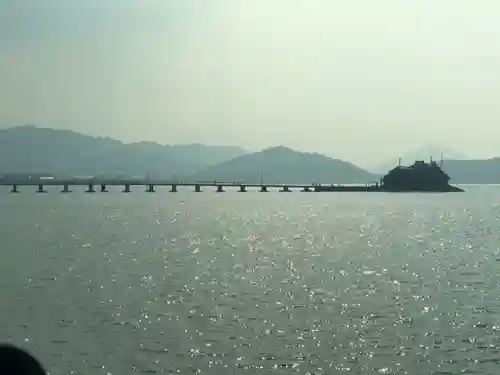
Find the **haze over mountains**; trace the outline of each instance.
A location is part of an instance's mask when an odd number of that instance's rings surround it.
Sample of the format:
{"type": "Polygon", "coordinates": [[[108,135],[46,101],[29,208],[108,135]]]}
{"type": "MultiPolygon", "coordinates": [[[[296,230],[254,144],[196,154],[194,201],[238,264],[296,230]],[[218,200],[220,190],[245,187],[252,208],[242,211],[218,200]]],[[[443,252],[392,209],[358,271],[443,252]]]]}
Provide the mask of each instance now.
{"type": "MultiPolygon", "coordinates": [[[[349,162],[315,153],[302,153],[283,146],[269,148],[259,152],[251,153],[239,147],[217,146],[209,146],[201,144],[181,145],[162,145],[152,142],[141,142],[128,144],[109,138],[97,138],[65,130],[55,130],[27,125],[0,130],[0,174],[41,174],[61,176],[100,176],[145,177],[163,179],[181,179],[185,181],[216,181],[258,182],[262,180],[269,183],[370,183],[379,179],[381,175],[397,165],[397,160],[379,168],[380,173],[371,173],[349,162]]],[[[485,160],[463,160],[468,159],[466,155],[444,148],[445,158],[443,168],[450,176],[454,184],[487,183],[500,183],[500,158],[485,160]],[[462,160],[448,160],[452,157],[462,160]]],[[[403,164],[409,164],[418,159],[428,160],[430,154],[435,159],[439,159],[442,149],[435,146],[420,149],[403,157],[403,164]]]]}
{"type": "Polygon", "coordinates": [[[200,145],[181,145],[165,146],[150,142],[126,144],[109,138],[96,138],[68,131],[39,128],[32,126],[21,126],[0,131],[0,173],[7,174],[21,173],[28,174],[43,174],[62,176],[94,176],[99,175],[132,177],[147,176],[151,178],[170,179],[182,179],[186,181],[212,180],[256,182],[260,181],[261,174],[268,182],[279,183],[365,183],[373,180],[373,175],[351,163],[317,154],[300,153],[285,147],[276,147],[252,154],[239,147],[223,147],[200,145]]]}
{"type": "Polygon", "coordinates": [[[238,147],[229,147],[207,146],[202,144],[182,145],[162,145],[152,142],[143,142],[128,144],[109,138],[97,138],[65,130],[56,130],[45,128],[40,128],[29,125],[0,130],[0,173],[43,173],[60,175],[83,176],[106,175],[143,176],[147,175],[153,178],[165,178],[177,175],[183,175],[188,171],[192,173],[214,164],[245,154],[245,150],[238,147]]]}
{"type": "MultiPolygon", "coordinates": [[[[443,157],[442,169],[451,177],[452,183],[459,184],[500,184],[500,158],[482,159],[473,159],[466,155],[458,151],[448,148],[434,145],[420,148],[401,157],[401,165],[407,165],[411,164],[416,160],[423,160],[427,161],[431,158],[436,161],[440,160],[442,153],[443,157]]],[[[372,171],[381,175],[385,173],[396,165],[398,165],[399,159],[396,158],[375,168],[372,171]]]]}
{"type": "Polygon", "coordinates": [[[376,173],[384,173],[398,165],[400,160],[402,165],[411,165],[414,161],[419,160],[429,161],[430,158],[437,161],[441,159],[441,154],[445,160],[468,160],[472,158],[458,151],[445,147],[441,147],[437,145],[427,145],[429,146],[422,147],[400,156],[396,156],[392,159],[369,169],[376,173]]]}
{"type": "Polygon", "coordinates": [[[451,178],[453,183],[460,184],[500,184],[500,157],[481,160],[445,160],[443,164],[443,169],[451,178]]]}
{"type": "Polygon", "coordinates": [[[208,168],[190,177],[197,181],[205,181],[216,180],[220,181],[255,182],[259,181],[282,184],[319,183],[371,183],[375,178],[372,174],[348,162],[337,159],[333,159],[320,154],[298,152],[283,146],[266,149],[260,152],[243,155],[208,168]]]}

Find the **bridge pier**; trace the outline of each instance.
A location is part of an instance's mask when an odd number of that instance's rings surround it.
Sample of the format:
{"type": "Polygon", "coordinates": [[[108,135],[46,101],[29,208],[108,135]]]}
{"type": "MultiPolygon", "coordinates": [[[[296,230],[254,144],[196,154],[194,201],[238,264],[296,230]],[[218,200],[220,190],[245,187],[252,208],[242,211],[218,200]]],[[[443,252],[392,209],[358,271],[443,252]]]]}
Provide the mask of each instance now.
{"type": "Polygon", "coordinates": [[[101,184],[100,188],[100,192],[108,192],[106,184],[101,184]]]}
{"type": "Polygon", "coordinates": [[[64,193],[70,193],[71,191],[69,190],[69,186],[68,184],[64,184],[63,189],[61,192],[64,193]]]}
{"type": "Polygon", "coordinates": [[[290,188],[287,186],[283,186],[283,188],[279,191],[282,192],[291,192],[290,188]]]}
{"type": "Polygon", "coordinates": [[[38,184],[37,193],[45,193],[48,191],[44,190],[44,185],[42,184],[38,184]]]}
{"type": "Polygon", "coordinates": [[[310,187],[307,186],[305,187],[300,191],[305,192],[311,192],[311,191],[310,187]]]}
{"type": "Polygon", "coordinates": [[[88,193],[94,193],[95,191],[94,185],[93,184],[89,184],[88,187],[89,188],[85,191],[88,193]]]}
{"type": "Polygon", "coordinates": [[[224,187],[223,185],[218,185],[217,188],[217,192],[225,192],[224,187]]]}
{"type": "Polygon", "coordinates": [[[154,193],[155,191],[155,186],[152,184],[151,184],[147,185],[147,187],[146,192],[150,193],[154,193]]]}
{"type": "Polygon", "coordinates": [[[247,187],[244,185],[240,185],[239,192],[247,192],[247,187]]]}
{"type": "Polygon", "coordinates": [[[17,184],[13,184],[12,187],[11,193],[19,193],[18,185],[17,184]]]}
{"type": "Polygon", "coordinates": [[[198,184],[196,184],[195,187],[195,192],[201,192],[201,186],[198,184]]]}
{"type": "Polygon", "coordinates": [[[172,187],[171,188],[170,192],[177,192],[177,186],[178,185],[174,184],[170,186],[172,187]]]}
{"type": "Polygon", "coordinates": [[[125,193],[129,193],[131,192],[130,185],[131,184],[125,184],[123,192],[125,193]]]}
{"type": "Polygon", "coordinates": [[[268,190],[267,186],[263,185],[262,184],[260,191],[263,192],[268,192],[268,190]]]}

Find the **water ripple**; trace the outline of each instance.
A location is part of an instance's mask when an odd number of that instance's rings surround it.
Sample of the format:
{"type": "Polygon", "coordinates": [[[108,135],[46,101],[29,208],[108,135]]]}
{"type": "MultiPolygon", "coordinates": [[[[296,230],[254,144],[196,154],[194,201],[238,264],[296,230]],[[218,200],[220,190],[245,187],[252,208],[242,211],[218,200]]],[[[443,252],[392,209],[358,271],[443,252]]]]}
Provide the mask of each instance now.
{"type": "Polygon", "coordinates": [[[326,374],[336,372],[393,374],[495,373],[500,361],[499,274],[500,245],[500,206],[488,204],[500,198],[500,192],[492,188],[462,195],[367,195],[231,194],[166,194],[127,196],[112,192],[104,196],[72,195],[70,200],[51,194],[35,198],[28,195],[24,201],[0,195],[1,212],[13,212],[13,216],[0,215],[3,260],[0,264],[2,299],[0,335],[7,340],[28,347],[44,361],[52,373],[120,374],[133,373],[194,373],[198,374],[273,373],[326,374]]]}

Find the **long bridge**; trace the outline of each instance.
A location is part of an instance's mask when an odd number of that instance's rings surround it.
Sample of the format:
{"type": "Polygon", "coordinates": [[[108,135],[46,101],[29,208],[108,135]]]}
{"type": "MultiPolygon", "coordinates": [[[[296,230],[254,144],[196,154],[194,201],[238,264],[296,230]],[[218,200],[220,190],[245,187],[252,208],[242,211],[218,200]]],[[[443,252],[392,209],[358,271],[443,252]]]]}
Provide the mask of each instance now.
{"type": "Polygon", "coordinates": [[[177,192],[179,187],[190,187],[196,192],[202,192],[204,188],[213,188],[217,192],[224,192],[226,188],[237,188],[239,192],[246,192],[251,188],[257,189],[261,192],[267,192],[271,189],[279,189],[280,192],[290,192],[293,190],[298,190],[304,192],[312,192],[325,191],[325,187],[330,191],[348,192],[349,191],[373,191],[373,186],[369,185],[331,185],[307,184],[279,184],[220,182],[216,181],[210,182],[195,182],[191,183],[156,180],[142,180],[136,179],[132,180],[78,179],[48,179],[38,180],[8,181],[4,181],[0,180],[0,186],[11,186],[11,193],[19,193],[21,188],[27,186],[31,186],[35,187],[37,193],[47,193],[46,186],[61,186],[61,193],[71,193],[71,187],[86,187],[85,192],[91,193],[100,192],[107,192],[109,186],[123,186],[123,193],[130,193],[133,186],[144,186],[147,193],[154,193],[157,187],[170,187],[170,192],[177,192]]]}

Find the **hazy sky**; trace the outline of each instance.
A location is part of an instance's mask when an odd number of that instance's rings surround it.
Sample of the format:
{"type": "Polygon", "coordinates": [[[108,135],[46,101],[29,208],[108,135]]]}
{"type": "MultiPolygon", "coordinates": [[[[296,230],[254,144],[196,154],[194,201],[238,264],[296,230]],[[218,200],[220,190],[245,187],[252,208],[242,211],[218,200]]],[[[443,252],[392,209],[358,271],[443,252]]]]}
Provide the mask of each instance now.
{"type": "Polygon", "coordinates": [[[254,149],[283,144],[304,151],[318,151],[367,166],[430,143],[454,148],[474,157],[500,155],[500,2],[496,0],[203,0],[196,1],[182,0],[0,0],[0,127],[6,127],[28,123],[57,128],[67,128],[93,135],[106,135],[126,141],[153,140],[163,143],[188,143],[229,144],[254,149]]]}

